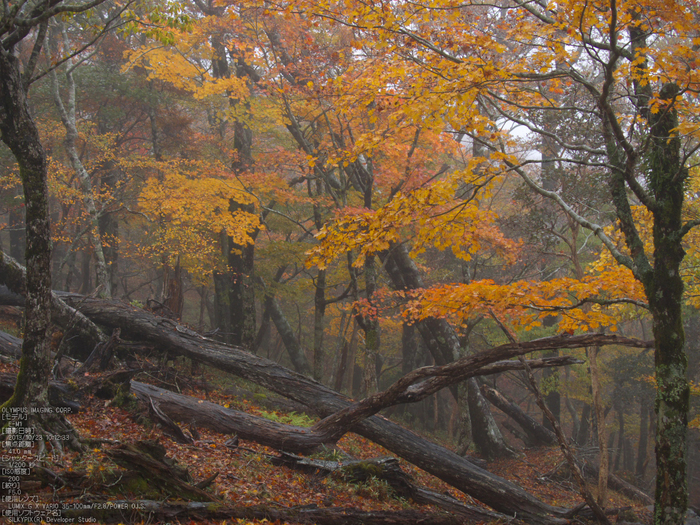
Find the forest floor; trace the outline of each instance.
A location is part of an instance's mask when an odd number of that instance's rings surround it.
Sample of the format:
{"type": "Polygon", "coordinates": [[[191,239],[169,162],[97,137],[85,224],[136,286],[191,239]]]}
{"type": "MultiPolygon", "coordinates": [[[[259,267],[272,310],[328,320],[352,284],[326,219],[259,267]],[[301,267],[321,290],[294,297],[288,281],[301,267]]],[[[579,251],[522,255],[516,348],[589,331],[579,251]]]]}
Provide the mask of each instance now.
{"type": "MultiPolygon", "coordinates": [[[[163,433],[158,426],[139,423],[132,413],[105,400],[90,396],[81,400],[81,412],[67,416],[83,438],[89,438],[93,444],[86,452],[45,457],[44,466],[56,473],[72,473],[85,479],[81,489],[41,487],[37,482],[23,484],[23,494],[30,494],[42,503],[79,503],[106,497],[105,488],[112,484],[119,467],[105,453],[116,443],[133,443],[144,440],[156,440],[165,447],[167,455],[189,471],[193,485],[218,473],[215,480],[206,490],[229,506],[264,506],[281,509],[307,506],[320,508],[347,507],[368,511],[418,510],[424,512],[439,512],[439,509],[422,506],[395,496],[390,486],[384,481],[373,479],[367,482],[353,483],[327,476],[323,477],[272,464],[271,459],[279,455],[277,451],[253,442],[241,440],[234,446],[225,443],[233,437],[201,429],[194,444],[179,444],[163,433]]],[[[523,450],[519,459],[497,460],[488,464],[485,469],[516,483],[548,504],[573,508],[582,501],[572,482],[555,482],[545,476],[564,460],[557,447],[523,450]]],[[[255,402],[227,394],[225,388],[210,391],[192,390],[181,392],[186,394],[282,422],[302,426],[310,426],[314,420],[303,414],[270,411],[256,406],[255,402]]],[[[343,453],[360,460],[391,455],[385,449],[355,434],[348,434],[339,441],[337,448],[319,456],[323,459],[334,459],[343,453]]],[[[455,490],[436,478],[402,460],[401,468],[412,477],[414,483],[443,494],[448,494],[467,504],[479,506],[479,502],[455,490]]],[[[650,512],[641,505],[613,492],[609,494],[608,507],[630,509],[624,514],[628,521],[651,523],[650,512]]],[[[109,498],[120,500],[153,499],[152,495],[132,491],[109,494],[109,498]]],[[[230,519],[204,521],[204,523],[229,524],[287,523],[281,521],[230,519]]],[[[132,523],[151,524],[154,520],[134,515],[132,523]]],[[[16,373],[16,365],[0,364],[0,371],[16,373]]],[[[189,524],[191,520],[186,520],[173,523],[189,524]]],[[[138,377],[140,381],[148,382],[148,377],[138,377]]],[[[218,380],[212,376],[203,379],[218,380]]]]}

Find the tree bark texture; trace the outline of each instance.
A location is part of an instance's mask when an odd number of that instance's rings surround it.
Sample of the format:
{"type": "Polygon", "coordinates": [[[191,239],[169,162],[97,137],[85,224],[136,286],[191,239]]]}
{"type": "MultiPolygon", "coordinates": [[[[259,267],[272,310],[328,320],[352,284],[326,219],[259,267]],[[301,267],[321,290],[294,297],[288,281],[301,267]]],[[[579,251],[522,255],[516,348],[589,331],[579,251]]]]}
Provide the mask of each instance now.
{"type": "MultiPolygon", "coordinates": [[[[80,158],[77,148],[78,133],[76,119],[76,88],[73,74],[75,66],[72,59],[66,64],[65,77],[66,81],[67,99],[65,104],[61,96],[58,75],[55,68],[51,73],[53,97],[66,133],[64,145],[72,167],[78,177],[81,186],[83,202],[88,213],[89,219],[88,233],[95,257],[96,279],[100,297],[112,297],[111,286],[99,225],[99,216],[95,202],[91,179],[80,158]]],[[[56,31],[63,31],[63,39],[64,47],[68,45],[67,38],[63,24],[60,24],[56,31]]]]}
{"type": "Polygon", "coordinates": [[[3,141],[11,150],[19,165],[26,206],[26,229],[27,233],[25,259],[27,263],[25,321],[24,338],[18,385],[13,396],[9,402],[9,406],[40,406],[48,404],[48,381],[52,364],[49,355],[49,344],[47,336],[51,307],[51,241],[50,237],[46,156],[40,140],[38,131],[31,116],[20,70],[20,61],[11,50],[0,48],[0,120],[0,133],[3,141]]]}
{"type": "Polygon", "coordinates": [[[165,502],[148,500],[115,501],[113,506],[99,512],[92,510],[69,509],[61,512],[63,516],[77,520],[81,518],[94,518],[107,523],[128,523],[145,520],[158,523],[175,522],[179,520],[261,520],[266,519],[272,522],[285,522],[301,524],[332,525],[423,525],[429,523],[433,525],[460,525],[468,523],[467,520],[445,513],[431,513],[416,511],[362,511],[351,507],[347,508],[277,508],[269,506],[235,507],[227,507],[219,503],[197,502],[165,502]],[[136,510],[119,510],[123,508],[136,510]]]}
{"type": "MultiPolygon", "coordinates": [[[[24,205],[19,203],[9,208],[8,225],[9,229],[10,251],[11,257],[23,264],[25,263],[24,259],[26,247],[25,222],[24,213],[24,205]]],[[[17,196],[21,196],[21,190],[17,190],[17,196]]]]}
{"type": "MultiPolygon", "coordinates": [[[[69,303],[79,305],[81,311],[97,323],[122,328],[122,336],[152,342],[174,355],[182,355],[213,365],[219,369],[245,378],[284,396],[302,403],[324,418],[350,406],[348,399],[321,384],[244,350],[206,339],[170,320],[158,318],[147,312],[117,302],[82,298],[69,294],[60,294],[69,303]]],[[[547,505],[528,494],[518,487],[475,466],[464,458],[428,441],[381,417],[374,416],[354,425],[352,431],[364,436],[464,492],[505,514],[514,515],[534,523],[563,523],[564,509],[547,505]],[[502,497],[504,491],[509,494],[507,498],[502,497]]],[[[488,363],[537,350],[578,347],[589,344],[594,340],[610,343],[626,343],[647,348],[647,343],[611,336],[596,335],[553,338],[516,345],[505,345],[486,353],[465,358],[460,362],[450,364],[441,376],[427,379],[420,384],[421,392],[430,392],[448,385],[443,375],[465,378],[458,373],[467,369],[473,371],[488,363]]],[[[406,388],[398,388],[398,393],[404,392],[406,388]]]]}
{"type": "Polygon", "coordinates": [[[676,524],[684,520],[688,502],[687,489],[686,439],[690,389],[686,375],[687,365],[682,308],[683,283],[680,266],[685,254],[679,238],[683,227],[682,212],[687,171],[681,159],[680,139],[675,131],[678,121],[673,104],[680,90],[675,84],[667,84],[662,87],[659,97],[665,103],[650,117],[651,149],[649,153],[649,183],[656,197],[656,206],[653,210],[654,265],[653,274],[643,282],[653,320],[653,331],[655,342],[655,367],[657,388],[656,409],[657,422],[656,445],[657,470],[655,520],[658,525],[676,524]]]}
{"type": "Polygon", "coordinates": [[[510,401],[495,389],[482,384],[482,391],[485,397],[494,405],[514,420],[523,430],[526,434],[527,441],[526,444],[530,446],[549,446],[557,443],[556,437],[553,432],[535,420],[531,417],[517,405],[510,401]]]}
{"type": "MultiPolygon", "coordinates": [[[[477,385],[454,385],[449,388],[458,404],[461,400],[460,389],[466,388],[469,410],[481,410],[477,415],[468,414],[471,427],[471,438],[483,454],[494,457],[501,453],[511,455],[512,453],[503,438],[486,401],[477,385]]],[[[462,354],[461,345],[455,329],[444,319],[428,318],[417,323],[417,328],[436,364],[443,365],[458,360],[462,354]]],[[[385,266],[395,288],[401,290],[410,290],[424,288],[423,278],[404,244],[393,244],[383,258],[385,266]]]]}
{"type": "Polygon", "coordinates": [[[301,346],[279,303],[275,297],[268,297],[266,300],[266,307],[275,326],[286,348],[295,370],[299,373],[308,376],[312,376],[312,370],[309,364],[304,350],[301,346]]]}
{"type": "Polygon", "coordinates": [[[493,418],[488,401],[482,394],[479,383],[475,378],[470,378],[467,382],[467,397],[469,408],[469,414],[472,427],[472,438],[477,451],[481,456],[489,460],[493,460],[500,457],[514,457],[517,453],[507,446],[498,426],[494,422],[492,425],[493,418]]]}

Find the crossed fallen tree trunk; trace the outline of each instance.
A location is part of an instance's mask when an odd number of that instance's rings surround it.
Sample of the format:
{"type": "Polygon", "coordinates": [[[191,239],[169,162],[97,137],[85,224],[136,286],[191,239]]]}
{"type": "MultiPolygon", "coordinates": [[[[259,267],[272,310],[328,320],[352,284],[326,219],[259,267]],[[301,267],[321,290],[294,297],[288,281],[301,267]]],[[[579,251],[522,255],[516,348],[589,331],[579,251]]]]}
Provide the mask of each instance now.
{"type": "Polygon", "coordinates": [[[380,409],[391,404],[414,401],[472,375],[475,370],[494,362],[540,350],[614,344],[646,348],[649,343],[633,339],[597,334],[568,337],[551,337],[519,344],[507,344],[479,354],[461,359],[442,367],[428,367],[412,372],[386,391],[355,404],[342,395],[311,379],[291,371],[271,361],[251,354],[242,349],[210,340],[174,322],[122,303],[86,298],[72,294],[59,294],[61,298],[98,324],[121,329],[123,337],[149,342],[172,356],[181,355],[244,378],[279,394],[304,404],[320,416],[328,419],[319,423],[313,430],[321,432],[330,429],[332,436],[349,428],[441,479],[452,486],[503,513],[535,523],[548,524],[565,523],[569,510],[545,504],[519,487],[474,465],[465,458],[426,440],[410,431],[375,414],[380,409]]]}

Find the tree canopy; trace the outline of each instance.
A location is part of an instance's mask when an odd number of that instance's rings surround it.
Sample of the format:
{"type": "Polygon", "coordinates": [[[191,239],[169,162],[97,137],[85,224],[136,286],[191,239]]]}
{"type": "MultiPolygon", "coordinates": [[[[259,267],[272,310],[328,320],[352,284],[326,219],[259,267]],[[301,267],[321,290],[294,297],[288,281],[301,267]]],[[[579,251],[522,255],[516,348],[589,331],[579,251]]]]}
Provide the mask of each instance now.
{"type": "MultiPolygon", "coordinates": [[[[697,374],[692,337],[698,318],[697,150],[700,143],[699,8],[697,1],[452,1],[337,2],[293,0],[279,4],[198,1],[166,4],[23,2],[5,5],[0,24],[2,89],[0,171],[7,210],[5,251],[27,263],[27,295],[37,294],[35,314],[28,311],[24,345],[43,357],[27,367],[36,383],[51,370],[48,328],[51,273],[54,288],[91,293],[95,288],[214,333],[223,340],[290,361],[297,370],[357,397],[370,396],[421,365],[443,365],[514,338],[616,331],[654,340],[653,381],[656,388],[656,524],[681,523],[688,505],[686,443],[692,378],[697,374]],[[26,255],[22,254],[17,212],[26,209],[26,255]]],[[[625,449],[625,406],[596,396],[627,358],[616,355],[604,360],[602,386],[584,370],[546,375],[542,382],[556,414],[574,439],[583,438],[583,420],[597,409],[598,441],[603,451],[606,425],[602,404],[615,408],[619,449],[625,449]]],[[[455,407],[478,402],[480,386],[474,382],[451,390],[455,407]]],[[[641,427],[650,410],[649,393],[640,385],[632,396],[641,427]]],[[[638,456],[647,456],[640,433],[638,456]]]]}

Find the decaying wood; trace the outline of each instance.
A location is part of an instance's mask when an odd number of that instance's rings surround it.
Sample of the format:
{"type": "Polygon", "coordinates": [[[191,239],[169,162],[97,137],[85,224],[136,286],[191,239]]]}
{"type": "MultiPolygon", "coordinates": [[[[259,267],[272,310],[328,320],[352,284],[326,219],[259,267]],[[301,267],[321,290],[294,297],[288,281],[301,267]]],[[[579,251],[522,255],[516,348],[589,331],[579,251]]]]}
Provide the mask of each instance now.
{"type": "Polygon", "coordinates": [[[19,360],[21,353],[22,339],[16,337],[6,333],[0,331],[0,354],[19,360]]]}
{"type": "MultiPolygon", "coordinates": [[[[75,308],[67,305],[57,296],[56,292],[52,292],[51,299],[51,310],[52,322],[64,328],[64,341],[69,341],[74,348],[81,349],[88,349],[83,358],[99,343],[106,342],[108,338],[100,331],[98,327],[75,308]]],[[[26,269],[10,256],[0,252],[0,284],[5,285],[13,294],[24,296],[26,292],[26,269]]]]}
{"type": "Polygon", "coordinates": [[[517,522],[504,515],[489,511],[485,509],[465,504],[454,498],[418,486],[414,484],[411,477],[402,470],[397,459],[392,457],[386,457],[367,460],[352,460],[334,461],[313,459],[286,453],[282,453],[279,457],[272,460],[273,464],[285,466],[323,476],[333,475],[349,482],[366,482],[373,478],[385,480],[398,496],[412,500],[419,504],[434,505],[457,516],[470,521],[493,521],[497,520],[517,522]]]}
{"type": "Polygon", "coordinates": [[[24,307],[25,303],[25,299],[23,295],[14,292],[9,289],[6,285],[2,284],[0,287],[0,304],[2,305],[14,307],[24,307]]]}
{"type": "Polygon", "coordinates": [[[489,402],[498,408],[514,420],[522,429],[525,433],[524,438],[527,446],[535,446],[552,445],[557,442],[555,434],[546,428],[527,414],[518,406],[510,401],[495,389],[486,385],[482,385],[482,392],[489,402]]]}
{"type": "Polygon", "coordinates": [[[194,421],[199,428],[208,428],[223,434],[236,434],[239,438],[259,443],[279,450],[303,453],[313,452],[328,441],[311,432],[309,428],[284,424],[225,407],[217,404],[172,392],[167,390],[143,383],[131,381],[131,392],[147,406],[152,403],[156,404],[159,411],[174,420],[187,423],[194,421]]]}
{"type": "MultiPolygon", "coordinates": [[[[213,496],[203,490],[215,480],[216,474],[194,485],[188,484],[186,470],[170,465],[159,444],[152,442],[141,442],[109,451],[108,455],[116,457],[118,463],[129,470],[119,470],[107,475],[104,483],[113,489],[117,486],[127,486],[133,481],[151,475],[154,469],[158,470],[157,475],[171,474],[164,485],[162,476],[154,481],[148,477],[151,488],[190,499],[191,492],[205,501],[172,501],[168,502],[147,500],[110,501],[108,506],[100,496],[92,496],[102,505],[81,509],[62,509],[61,517],[76,522],[87,518],[106,523],[133,523],[142,521],[160,523],[173,522],[179,519],[204,520],[253,519],[305,524],[315,523],[332,525],[345,524],[360,525],[365,524],[388,525],[457,525],[473,523],[456,512],[451,514],[410,510],[406,511],[361,511],[354,508],[319,508],[314,505],[295,507],[267,506],[262,505],[233,507],[224,506],[221,501],[212,501],[213,496]]],[[[34,466],[31,475],[23,477],[23,481],[37,485],[76,489],[75,495],[82,495],[81,502],[87,506],[93,501],[84,494],[88,485],[92,495],[100,487],[83,471],[54,472],[41,466],[34,466]]],[[[0,466],[8,466],[0,460],[0,466]]]]}
{"type": "Polygon", "coordinates": [[[147,521],[158,523],[174,522],[178,520],[261,520],[266,519],[272,522],[285,522],[303,524],[332,525],[459,525],[469,523],[464,519],[448,514],[431,513],[408,510],[404,511],[363,511],[353,508],[320,508],[313,506],[291,507],[254,506],[248,507],[228,507],[219,503],[173,502],[164,502],[148,500],[130,500],[126,501],[113,501],[109,507],[100,510],[68,509],[62,511],[62,516],[76,520],[83,518],[92,518],[108,523],[147,521]]]}
{"type": "Polygon", "coordinates": [[[115,348],[119,344],[120,328],[115,328],[109,340],[105,342],[97,343],[93,350],[85,361],[74,373],[76,375],[81,373],[95,371],[102,371],[106,370],[113,356],[115,348]]]}
{"type": "MultiPolygon", "coordinates": [[[[347,399],[323,385],[289,370],[273,362],[251,354],[242,349],[211,341],[172,321],[155,317],[147,312],[117,302],[83,298],[72,294],[60,294],[64,300],[76,306],[93,321],[113,328],[120,327],[124,336],[153,343],[174,355],[182,355],[216,367],[221,370],[240,376],[282,395],[302,403],[322,417],[333,415],[351,405],[347,399]]],[[[501,512],[537,523],[564,523],[567,510],[545,504],[515,485],[476,467],[466,459],[417,435],[383,418],[373,416],[356,424],[351,430],[383,446],[395,454],[420,467],[451,485],[501,512]]],[[[646,348],[651,344],[638,340],[600,334],[590,334],[581,336],[548,338],[517,344],[508,344],[440,367],[439,371],[420,369],[389,393],[397,402],[408,386],[406,401],[414,400],[414,394],[433,393],[458,378],[463,377],[487,364],[534,351],[558,348],[575,348],[592,344],[618,344],[646,348]]],[[[372,411],[376,405],[376,398],[369,401],[372,411]]]]}
{"type": "MultiPolygon", "coordinates": [[[[211,426],[220,432],[236,432],[247,438],[264,443],[277,434],[288,440],[289,426],[266,420],[261,420],[244,413],[239,413],[243,418],[243,422],[254,435],[247,437],[239,422],[232,418],[229,409],[190,398],[186,403],[181,402],[186,397],[148,385],[132,382],[132,389],[144,399],[156,399],[160,410],[167,413],[175,419],[186,421],[196,419],[197,425],[207,426],[207,418],[202,417],[211,404],[217,412],[217,416],[211,420],[211,426]],[[179,400],[180,410],[184,407],[188,409],[183,413],[173,412],[174,400],[179,400]]],[[[387,439],[382,432],[388,426],[391,432],[398,433],[397,440],[408,450],[415,440],[420,447],[423,443],[426,448],[426,453],[443,461],[458,458],[453,464],[459,469],[464,460],[383,419],[375,417],[371,420],[378,420],[378,424],[373,421],[365,428],[366,433],[377,432],[373,427],[379,427],[379,438],[387,439]]],[[[481,477],[481,485],[485,484],[484,480],[494,479],[492,491],[500,490],[506,500],[512,496],[522,498],[521,489],[471,465],[472,470],[481,477]]],[[[415,496],[416,500],[434,504],[438,503],[440,495],[422,493],[418,491],[415,496]]],[[[553,523],[563,521],[549,516],[545,516],[537,523],[553,523]]],[[[299,428],[297,437],[309,439],[309,429],[299,428]]],[[[284,441],[269,444],[281,449],[287,448],[284,441]]],[[[451,464],[442,464],[442,469],[447,472],[451,472],[451,464]]],[[[440,503],[446,505],[454,503],[448,498],[440,503]]],[[[486,492],[488,498],[488,487],[480,489],[486,492]]],[[[303,381],[300,386],[307,386],[303,381]]],[[[130,373],[123,378],[127,380],[130,373]]]]}
{"type": "Polygon", "coordinates": [[[168,417],[167,422],[156,413],[156,420],[169,429],[175,440],[188,439],[175,437],[183,434],[182,430],[176,427],[170,419],[187,423],[195,421],[197,425],[222,433],[235,434],[244,439],[260,443],[278,450],[301,453],[313,453],[323,445],[332,445],[336,440],[333,432],[318,432],[311,428],[283,424],[206,401],[179,394],[148,384],[131,381],[131,392],[147,406],[155,404],[159,412],[168,417]]]}
{"type": "Polygon", "coordinates": [[[612,473],[608,473],[608,486],[612,489],[621,494],[644,504],[645,505],[650,506],[654,504],[653,498],[637,487],[612,473]]]}
{"type": "Polygon", "coordinates": [[[169,417],[162,412],[156,402],[154,402],[153,398],[149,398],[148,403],[149,417],[155,422],[161,425],[165,433],[173,438],[177,442],[183,444],[190,444],[194,443],[194,438],[185,434],[176,423],[172,421],[169,417]]]}
{"type": "Polygon", "coordinates": [[[200,502],[205,501],[219,501],[215,496],[189,483],[189,476],[186,470],[178,465],[172,460],[166,457],[165,448],[157,442],[151,441],[141,441],[134,443],[125,444],[106,450],[105,454],[117,464],[127,470],[136,472],[145,480],[173,498],[200,502]]]}
{"type": "Polygon", "coordinates": [[[2,303],[2,297],[0,297],[0,320],[4,325],[12,324],[17,328],[21,328],[23,319],[23,310],[15,306],[7,305],[2,303]]]}
{"type": "MultiPolygon", "coordinates": [[[[51,381],[49,384],[49,402],[53,407],[69,408],[73,411],[77,412],[80,408],[80,403],[73,399],[71,391],[65,384],[59,381],[51,381]]],[[[15,387],[17,376],[15,374],[0,372],[0,405],[12,396],[15,387]]]]}
{"type": "MultiPolygon", "coordinates": [[[[305,404],[321,416],[330,416],[349,406],[348,400],[324,386],[274,363],[236,348],[211,341],[170,320],[158,318],[149,313],[121,303],[85,298],[69,294],[61,294],[62,298],[78,308],[95,322],[114,328],[120,327],[125,336],[153,343],[175,355],[184,355],[250,380],[280,394],[305,404]]],[[[469,461],[410,432],[384,419],[375,416],[356,424],[353,430],[376,442],[462,491],[506,514],[519,516],[537,523],[562,523],[566,510],[544,504],[518,487],[473,465],[469,461]]],[[[454,362],[437,370],[421,369],[389,393],[388,397],[395,396],[394,401],[401,402],[401,393],[409,401],[436,391],[458,378],[463,377],[489,363],[537,350],[566,347],[571,348],[589,344],[593,341],[600,344],[627,344],[646,347],[647,343],[618,337],[594,334],[569,338],[552,338],[515,345],[505,345],[489,352],[454,362]]],[[[387,399],[371,399],[369,405],[370,412],[387,399]]]]}

